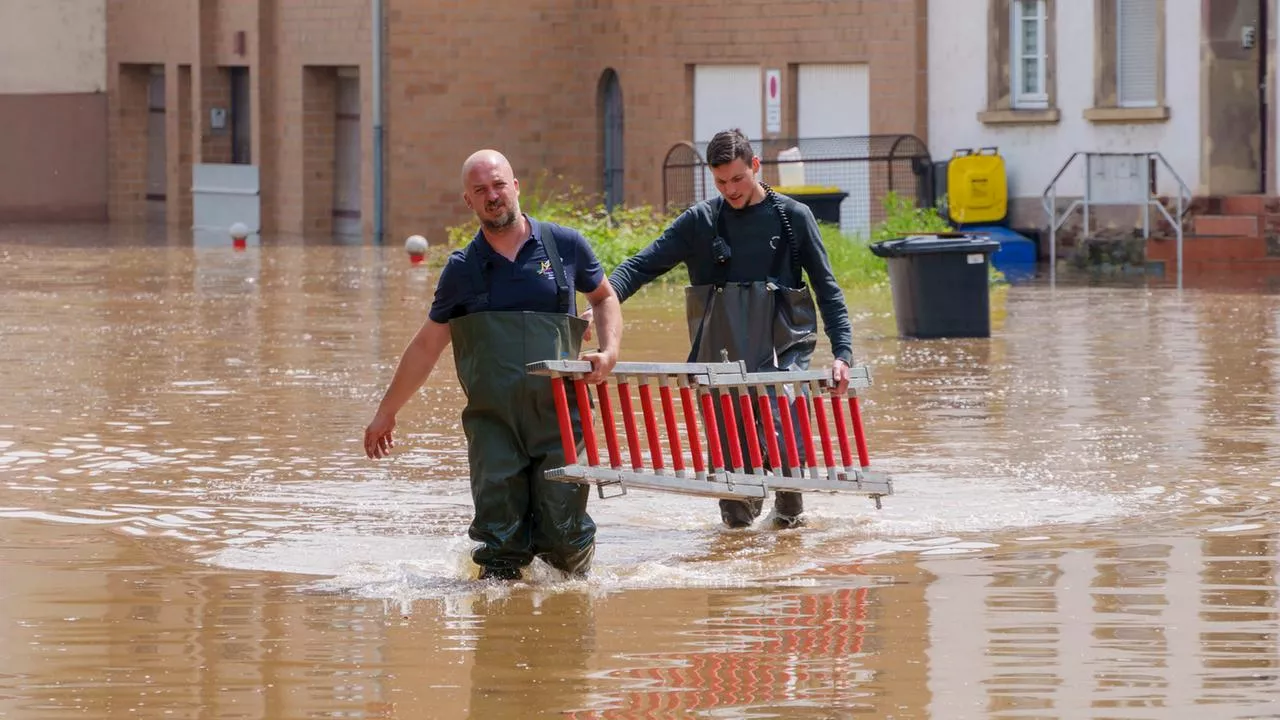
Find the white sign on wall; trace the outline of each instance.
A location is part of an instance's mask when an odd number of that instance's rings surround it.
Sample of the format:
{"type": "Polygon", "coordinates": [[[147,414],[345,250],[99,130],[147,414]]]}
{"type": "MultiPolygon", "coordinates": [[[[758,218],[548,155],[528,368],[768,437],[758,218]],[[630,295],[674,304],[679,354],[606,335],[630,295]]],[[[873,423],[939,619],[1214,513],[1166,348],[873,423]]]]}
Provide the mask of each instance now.
{"type": "Polygon", "coordinates": [[[766,105],[765,118],[765,133],[781,133],[782,120],[781,87],[781,71],[776,69],[767,69],[764,80],[765,85],[764,90],[766,105]]]}

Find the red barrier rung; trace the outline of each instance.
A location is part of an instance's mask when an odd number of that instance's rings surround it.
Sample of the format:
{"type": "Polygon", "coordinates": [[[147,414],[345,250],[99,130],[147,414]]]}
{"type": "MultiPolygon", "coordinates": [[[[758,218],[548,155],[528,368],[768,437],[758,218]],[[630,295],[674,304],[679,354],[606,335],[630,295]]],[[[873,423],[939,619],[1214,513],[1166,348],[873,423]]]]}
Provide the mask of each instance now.
{"type": "Polygon", "coordinates": [[[712,470],[719,471],[724,469],[724,461],[719,440],[718,424],[715,415],[714,402],[709,391],[704,389],[698,389],[703,411],[703,422],[712,462],[712,470]]]}
{"type": "Polygon", "coordinates": [[[748,388],[742,388],[739,397],[743,422],[743,429],[746,436],[748,453],[751,472],[761,472],[763,467],[756,423],[754,417],[754,409],[748,388]]]}
{"type": "Polygon", "coordinates": [[[682,472],[685,468],[677,421],[671,389],[664,377],[659,388],[660,397],[671,456],[673,469],[678,472],[682,472]]]}
{"type": "Polygon", "coordinates": [[[833,394],[831,398],[831,404],[834,421],[836,427],[842,467],[849,471],[852,467],[851,449],[849,435],[844,413],[844,407],[841,398],[833,394]]]}
{"type": "Polygon", "coordinates": [[[831,435],[826,416],[825,401],[816,385],[811,385],[814,418],[817,424],[823,457],[823,467],[830,468],[834,467],[833,449],[831,435]]]}
{"type": "Polygon", "coordinates": [[[723,417],[726,440],[729,446],[729,458],[732,464],[732,470],[740,472],[743,468],[742,450],[739,439],[732,395],[728,390],[722,390],[719,395],[723,417]]]}
{"type": "Polygon", "coordinates": [[[763,430],[765,437],[769,463],[775,473],[780,473],[782,468],[781,455],[773,419],[772,405],[766,387],[758,387],[758,403],[763,430]]]}
{"type": "Polygon", "coordinates": [[[812,430],[808,408],[808,399],[798,387],[797,390],[795,404],[807,465],[811,468],[817,468],[817,459],[812,434],[812,430]]]}
{"type": "Polygon", "coordinates": [[[652,466],[655,471],[661,471],[664,467],[664,462],[661,450],[661,446],[656,417],[653,406],[651,388],[647,382],[642,382],[639,387],[639,392],[646,430],[652,466]]]}
{"type": "Polygon", "coordinates": [[[849,402],[852,419],[855,441],[860,464],[862,468],[867,468],[870,466],[869,455],[860,408],[859,399],[856,395],[849,398],[849,402]]]}
{"type": "Polygon", "coordinates": [[[692,460],[695,472],[701,474],[705,472],[705,466],[702,454],[702,448],[697,419],[696,406],[693,397],[693,389],[683,384],[680,388],[681,402],[687,435],[689,442],[692,460]]]}
{"type": "Polygon", "coordinates": [[[783,388],[779,388],[774,401],[778,407],[780,423],[782,428],[782,433],[786,449],[787,465],[793,475],[798,477],[803,475],[799,462],[799,456],[791,407],[787,401],[783,388]]]}
{"type": "Polygon", "coordinates": [[[577,463],[577,456],[564,381],[562,377],[556,376],[551,379],[553,395],[564,455],[566,464],[577,463]]]}
{"type": "Polygon", "coordinates": [[[604,381],[596,385],[598,399],[600,407],[602,424],[611,468],[619,470],[622,466],[619,445],[611,398],[608,389],[608,382],[604,381]]]}
{"type": "Polygon", "coordinates": [[[623,418],[625,431],[632,468],[637,471],[643,469],[643,459],[640,449],[638,430],[636,424],[629,382],[621,381],[617,383],[619,397],[620,409],[623,418]]]}
{"type": "Polygon", "coordinates": [[[579,412],[580,422],[589,466],[598,466],[600,462],[596,440],[590,400],[589,391],[583,379],[577,378],[573,380],[579,412]]]}

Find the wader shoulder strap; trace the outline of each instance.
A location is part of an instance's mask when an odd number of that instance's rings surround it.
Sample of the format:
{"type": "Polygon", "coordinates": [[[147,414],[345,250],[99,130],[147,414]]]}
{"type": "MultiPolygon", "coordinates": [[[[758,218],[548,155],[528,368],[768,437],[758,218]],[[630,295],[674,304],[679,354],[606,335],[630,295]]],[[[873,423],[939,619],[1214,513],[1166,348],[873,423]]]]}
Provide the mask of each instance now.
{"type": "Polygon", "coordinates": [[[691,343],[691,348],[687,363],[697,362],[705,327],[710,314],[717,290],[724,287],[728,281],[729,257],[719,262],[715,257],[717,250],[716,245],[724,243],[727,247],[727,236],[723,214],[725,202],[721,195],[711,200],[714,215],[713,228],[712,251],[713,261],[710,284],[704,303],[703,314],[691,343]]]}
{"type": "Polygon", "coordinates": [[[712,271],[712,284],[718,287],[722,287],[728,283],[728,269],[730,260],[727,256],[723,261],[716,260],[717,245],[722,244],[728,247],[728,241],[723,211],[725,202],[721,196],[712,199],[714,216],[712,247],[713,266],[712,271]]]}
{"type": "MultiPolygon", "coordinates": [[[[786,209],[779,195],[767,184],[761,183],[778,216],[783,232],[783,239],[787,246],[793,273],[797,287],[804,287],[798,244],[786,209]]],[[[782,269],[783,258],[788,257],[781,252],[782,248],[776,248],[770,272],[771,280],[777,283],[782,269]]]]}
{"type": "Polygon", "coordinates": [[[540,234],[543,246],[554,273],[557,290],[557,300],[560,314],[571,314],[572,300],[568,282],[561,257],[555,237],[555,231],[553,225],[530,219],[539,224],[540,234]]]}
{"type": "Polygon", "coordinates": [[[473,312],[481,312],[487,310],[489,303],[489,280],[486,266],[483,260],[481,260],[475,239],[464,248],[464,260],[470,276],[475,296],[476,308],[473,312]]]}

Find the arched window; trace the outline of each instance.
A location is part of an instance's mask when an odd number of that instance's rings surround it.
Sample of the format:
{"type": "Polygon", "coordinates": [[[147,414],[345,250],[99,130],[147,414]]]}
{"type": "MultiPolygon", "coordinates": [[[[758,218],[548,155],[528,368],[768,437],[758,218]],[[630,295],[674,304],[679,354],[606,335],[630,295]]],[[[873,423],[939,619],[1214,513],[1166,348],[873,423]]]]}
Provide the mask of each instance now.
{"type": "Polygon", "coordinates": [[[598,92],[598,103],[602,125],[601,136],[603,196],[606,209],[610,211],[623,202],[624,158],[624,121],[623,98],[617,73],[612,69],[606,69],[600,80],[598,92]]]}

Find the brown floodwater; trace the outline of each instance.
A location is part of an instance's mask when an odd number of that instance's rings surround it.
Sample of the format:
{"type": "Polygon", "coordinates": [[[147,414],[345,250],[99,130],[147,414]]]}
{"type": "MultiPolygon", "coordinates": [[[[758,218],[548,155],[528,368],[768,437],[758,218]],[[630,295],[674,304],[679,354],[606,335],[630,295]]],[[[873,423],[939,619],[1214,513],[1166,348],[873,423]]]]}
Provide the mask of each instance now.
{"type": "MultiPolygon", "coordinates": [[[[294,242],[235,251],[221,239],[150,237],[129,230],[76,227],[0,229],[0,717],[9,718],[1219,718],[1280,717],[1280,521],[1280,296],[1244,291],[1030,284],[996,292],[990,340],[898,340],[886,290],[850,293],[857,355],[874,373],[864,404],[873,462],[897,478],[882,511],[858,496],[808,495],[808,525],[790,531],[721,529],[714,500],[640,492],[590,504],[599,528],[596,568],[588,581],[566,581],[541,568],[516,585],[475,581],[465,531],[471,509],[458,411],[462,401],[448,354],[424,391],[401,413],[396,455],[378,463],[363,457],[360,434],[432,296],[433,272],[409,265],[400,248],[294,242]]],[[[679,289],[655,289],[626,304],[625,360],[680,360],[685,352],[679,289]]]]}

